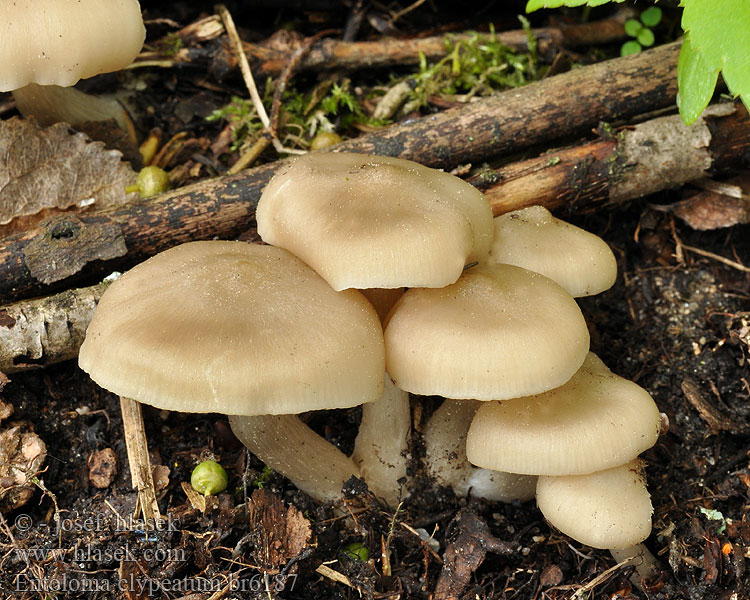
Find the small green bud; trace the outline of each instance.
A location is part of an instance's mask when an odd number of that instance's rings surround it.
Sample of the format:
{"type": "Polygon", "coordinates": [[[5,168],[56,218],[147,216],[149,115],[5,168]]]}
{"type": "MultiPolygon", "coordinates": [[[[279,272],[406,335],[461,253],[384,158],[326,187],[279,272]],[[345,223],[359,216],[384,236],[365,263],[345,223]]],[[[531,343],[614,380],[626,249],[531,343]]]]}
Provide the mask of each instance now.
{"type": "Polygon", "coordinates": [[[343,553],[349,557],[356,560],[363,561],[367,561],[369,557],[369,549],[360,542],[353,542],[346,545],[343,549],[343,553]]]}
{"type": "Polygon", "coordinates": [[[314,151],[332,146],[341,142],[342,138],[334,132],[319,132],[313,139],[310,146],[310,150],[314,151]]]}
{"type": "Polygon", "coordinates": [[[136,184],[131,186],[126,186],[126,192],[138,192],[141,197],[146,198],[168,191],[171,187],[171,185],[168,174],[161,168],[154,166],[146,166],[138,173],[136,184]]]}
{"type": "Polygon", "coordinates": [[[207,460],[197,465],[192,472],[191,477],[191,484],[194,489],[205,496],[216,494],[225,490],[228,484],[228,477],[226,472],[220,464],[211,460],[207,460]]]}

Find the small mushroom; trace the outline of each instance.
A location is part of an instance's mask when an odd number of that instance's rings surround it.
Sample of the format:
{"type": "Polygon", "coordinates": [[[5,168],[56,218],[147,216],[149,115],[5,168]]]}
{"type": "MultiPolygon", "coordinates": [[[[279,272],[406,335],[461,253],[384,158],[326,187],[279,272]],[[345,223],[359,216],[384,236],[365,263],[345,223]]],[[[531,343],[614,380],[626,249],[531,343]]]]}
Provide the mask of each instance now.
{"type": "Polygon", "coordinates": [[[582,543],[595,548],[609,549],[616,561],[632,558],[641,579],[646,579],[653,574],[658,565],[657,561],[642,543],[650,534],[653,509],[649,493],[646,488],[642,461],[634,460],[624,465],[586,475],[554,476],[540,476],[537,485],[537,505],[549,523],[565,534],[582,543]]]}
{"type": "Polygon", "coordinates": [[[547,209],[541,206],[533,206],[500,215],[494,219],[494,238],[487,261],[491,263],[513,264],[544,275],[563,286],[574,298],[597,294],[611,287],[615,281],[617,270],[616,260],[609,246],[599,237],[553,216],[547,209]]]}
{"type": "Polygon", "coordinates": [[[71,88],[78,80],[121,69],[131,63],[141,48],[146,35],[138,0],[15,0],[3,3],[0,32],[3,42],[0,48],[0,91],[13,91],[18,109],[26,116],[33,114],[41,126],[63,121],[73,124],[89,121],[114,118],[126,131],[133,127],[127,121],[123,109],[116,102],[92,97],[71,88]]]}
{"type": "Polygon", "coordinates": [[[510,398],[542,392],[564,384],[581,366],[588,352],[589,336],[584,319],[574,299],[556,283],[543,276],[516,266],[480,264],[465,271],[456,283],[440,289],[409,289],[396,303],[387,318],[385,333],[387,371],[397,385],[411,393],[442,396],[447,398],[488,400],[510,398]]]}
{"type": "Polygon", "coordinates": [[[467,439],[467,455],[471,463],[486,468],[532,475],[558,475],[585,474],[625,464],[653,445],[658,438],[661,422],[659,410],[648,392],[636,384],[612,373],[595,354],[589,353],[581,368],[569,381],[560,387],[538,395],[484,403],[479,409],[470,427],[467,439]]]}
{"type": "Polygon", "coordinates": [[[309,264],[336,290],[351,288],[441,287],[457,281],[465,265],[487,255],[492,237],[492,215],[488,202],[477,189],[455,176],[404,159],[348,153],[313,153],[295,159],[275,175],[264,190],[257,207],[256,216],[259,236],[267,243],[285,248],[309,264]]]}
{"type": "Polygon", "coordinates": [[[99,385],[122,396],[161,408],[186,412],[216,412],[232,415],[230,421],[236,434],[262,460],[286,476],[317,500],[329,500],[339,495],[343,481],[360,472],[354,462],[296,418],[302,411],[350,407],[377,399],[383,389],[384,358],[381,328],[375,311],[358,291],[335,292],[309,267],[283,249],[239,242],[189,242],[161,253],[130,270],[107,289],[98,306],[81,349],[79,363],[99,385]]]}

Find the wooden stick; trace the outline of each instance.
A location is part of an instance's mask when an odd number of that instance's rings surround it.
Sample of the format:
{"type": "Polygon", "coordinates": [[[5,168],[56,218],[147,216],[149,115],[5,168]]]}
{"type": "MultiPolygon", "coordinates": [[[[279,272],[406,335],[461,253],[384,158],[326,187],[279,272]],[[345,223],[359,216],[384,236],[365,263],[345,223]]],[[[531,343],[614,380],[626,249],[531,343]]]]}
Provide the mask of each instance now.
{"type": "MultiPolygon", "coordinates": [[[[317,41],[300,63],[299,70],[350,70],[368,68],[385,68],[400,65],[418,65],[421,53],[428,61],[438,60],[445,55],[446,44],[450,39],[454,42],[470,39],[477,32],[456,32],[442,35],[419,38],[385,38],[380,40],[355,42],[330,39],[317,41]]],[[[611,18],[587,23],[534,29],[530,30],[537,41],[539,55],[550,61],[558,49],[612,43],[625,39],[624,22],[636,13],[624,8],[611,18]]],[[[196,50],[195,45],[215,38],[223,32],[220,18],[214,15],[191,24],[173,34],[185,41],[185,46],[166,59],[161,52],[143,51],[129,68],[156,67],[170,68],[178,65],[199,66],[206,56],[205,49],[196,50]]],[[[306,40],[301,36],[283,30],[261,44],[243,43],[243,48],[251,63],[253,72],[259,76],[275,76],[281,73],[293,55],[306,40]]],[[[495,35],[498,41],[516,51],[524,52],[528,49],[526,32],[519,29],[500,32],[495,35]]],[[[213,57],[213,63],[234,66],[238,64],[229,48],[221,47],[213,57]]]]}
{"type": "Polygon", "coordinates": [[[665,189],[676,188],[690,181],[702,178],[715,169],[741,166],[750,148],[750,121],[746,109],[740,104],[723,104],[711,107],[690,127],[685,126],[678,115],[658,118],[627,128],[613,136],[573,147],[549,151],[538,157],[513,163],[497,169],[485,169],[469,179],[470,183],[484,191],[496,215],[539,203],[558,212],[571,214],[581,211],[591,211],[603,205],[614,205],[665,189]]]}
{"type": "Polygon", "coordinates": [[[120,397],[120,403],[123,422],[124,433],[133,488],[138,491],[138,502],[146,525],[154,526],[161,517],[156,497],[145,431],[140,404],[136,401],[125,397],[120,397]]]}
{"type": "MultiPolygon", "coordinates": [[[[646,52],[584,67],[459,107],[371,133],[335,146],[337,150],[393,156],[415,160],[427,166],[449,168],[461,163],[490,158],[592,129],[602,120],[621,119],[671,105],[676,93],[676,64],[680,44],[669,44],[646,52]]],[[[40,222],[34,229],[7,237],[0,242],[0,302],[56,291],[111,270],[126,268],[161,250],[189,240],[233,237],[250,227],[261,190],[283,162],[275,162],[234,175],[205,181],[129,205],[105,211],[60,215],[40,222]]]]}
{"type": "Polygon", "coordinates": [[[110,285],[110,280],[87,288],[69,290],[52,296],[23,301],[0,307],[0,372],[7,373],[38,368],[76,357],[97,303],[105,289],[110,285]]]}
{"type": "MultiPolygon", "coordinates": [[[[389,38],[373,41],[349,42],[332,39],[318,41],[300,63],[300,70],[349,70],[365,68],[384,68],[399,65],[417,65],[421,53],[428,60],[437,60],[445,55],[446,41],[457,42],[470,39],[476,32],[461,32],[444,35],[421,38],[389,38]]],[[[623,11],[620,17],[578,25],[531,29],[537,41],[539,54],[549,59],[558,48],[610,43],[625,39],[624,24],[626,15],[633,13],[623,11]]],[[[280,73],[303,40],[285,32],[283,36],[277,35],[264,44],[244,44],[245,52],[253,62],[253,70],[260,75],[276,75],[280,73]]],[[[496,40],[517,51],[527,51],[527,36],[525,31],[520,29],[496,33],[496,40]]]]}

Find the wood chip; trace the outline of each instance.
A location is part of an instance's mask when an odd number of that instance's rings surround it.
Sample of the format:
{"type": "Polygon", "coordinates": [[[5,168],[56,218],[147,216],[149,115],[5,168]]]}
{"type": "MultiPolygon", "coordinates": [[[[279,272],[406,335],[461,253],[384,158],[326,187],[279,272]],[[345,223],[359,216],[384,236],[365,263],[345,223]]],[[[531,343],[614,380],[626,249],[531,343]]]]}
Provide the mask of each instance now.
{"type": "Polygon", "coordinates": [[[88,474],[91,483],[95,488],[104,489],[110,486],[114,479],[118,471],[116,455],[111,448],[106,448],[92,453],[87,461],[89,469],[88,474]]]}

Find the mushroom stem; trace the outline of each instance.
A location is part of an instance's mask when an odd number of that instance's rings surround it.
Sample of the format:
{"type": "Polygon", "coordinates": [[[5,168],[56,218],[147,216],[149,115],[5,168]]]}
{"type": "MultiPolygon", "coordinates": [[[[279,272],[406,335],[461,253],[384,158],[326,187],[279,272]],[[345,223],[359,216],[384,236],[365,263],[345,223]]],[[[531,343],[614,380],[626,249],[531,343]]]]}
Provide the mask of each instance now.
{"type": "Polygon", "coordinates": [[[476,400],[445,400],[441,406],[436,410],[424,428],[425,458],[428,473],[434,477],[440,484],[452,487],[456,496],[463,497],[470,493],[472,496],[493,501],[509,502],[515,499],[525,501],[534,497],[536,485],[536,476],[520,475],[475,467],[468,460],[466,454],[466,438],[472,420],[481,402],[476,400]]]}
{"type": "Polygon", "coordinates": [[[639,589],[643,589],[642,581],[652,578],[660,568],[659,562],[643,543],[639,543],[634,546],[623,549],[609,549],[612,556],[619,563],[631,559],[631,563],[635,566],[636,570],[631,578],[631,582],[639,589]]]}
{"type": "Polygon", "coordinates": [[[140,507],[146,524],[154,524],[161,516],[156,498],[146,436],[140,403],[129,398],[120,397],[120,402],[126,446],[133,488],[138,491],[138,503],[140,507]]]}
{"type": "Polygon", "coordinates": [[[49,126],[58,122],[65,122],[74,126],[87,122],[114,120],[121,129],[126,132],[135,144],[136,138],[133,123],[122,105],[114,97],[93,96],[71,87],[62,87],[54,85],[41,85],[30,83],[24,87],[14,90],[13,95],[18,110],[26,117],[33,116],[40,126],[49,126]]]}
{"type": "Polygon", "coordinates": [[[297,488],[306,493],[318,502],[334,501],[340,498],[343,483],[353,475],[359,477],[360,473],[356,464],[332,444],[320,436],[301,421],[297,415],[267,415],[247,416],[229,415],[229,421],[233,432],[247,448],[268,466],[288,478],[297,488]]]}
{"type": "Polygon", "coordinates": [[[408,393],[398,388],[386,374],[383,394],[377,401],[362,404],[362,418],[351,459],[358,465],[363,478],[372,492],[392,507],[397,506],[402,497],[400,490],[399,480],[406,477],[408,441],[411,417],[408,393]]]}

